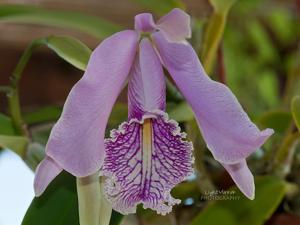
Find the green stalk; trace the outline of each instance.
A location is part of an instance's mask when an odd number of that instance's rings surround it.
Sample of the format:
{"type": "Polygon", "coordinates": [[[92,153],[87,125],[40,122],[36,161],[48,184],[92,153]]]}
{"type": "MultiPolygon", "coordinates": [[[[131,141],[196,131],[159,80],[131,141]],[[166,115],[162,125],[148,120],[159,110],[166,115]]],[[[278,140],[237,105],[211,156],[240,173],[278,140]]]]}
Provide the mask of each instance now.
{"type": "Polygon", "coordinates": [[[218,47],[222,39],[223,34],[227,19],[227,11],[226,13],[222,13],[217,11],[214,11],[210,18],[205,31],[204,41],[202,46],[203,46],[201,57],[204,68],[209,75],[211,74],[213,66],[215,60],[218,47]]]}
{"type": "Polygon", "coordinates": [[[203,42],[203,47],[201,57],[202,62],[207,74],[211,74],[217,51],[223,36],[224,31],[227,20],[228,13],[229,11],[236,1],[237,0],[208,0],[213,7],[213,12],[209,20],[205,30],[205,34],[203,42]]]}
{"type": "Polygon", "coordinates": [[[95,174],[85,177],[81,178],[77,177],[77,192],[78,196],[79,214],[80,225],[99,225],[100,223],[99,213],[100,213],[101,196],[101,192],[99,178],[99,173],[95,173],[95,174]]]}
{"type": "Polygon", "coordinates": [[[300,135],[299,131],[294,133],[290,133],[286,135],[281,145],[277,151],[275,156],[274,161],[272,168],[272,172],[277,176],[283,179],[284,178],[290,173],[291,166],[293,161],[294,154],[297,146],[300,142],[300,135]]]}
{"type": "Polygon", "coordinates": [[[25,136],[29,136],[25,125],[22,118],[21,111],[19,96],[19,92],[18,88],[22,73],[30,58],[34,49],[42,44],[45,40],[43,39],[39,39],[34,41],[28,46],[23,54],[11,76],[10,81],[10,86],[11,90],[7,94],[9,109],[11,117],[12,123],[14,127],[16,134],[25,136]]]}
{"type": "Polygon", "coordinates": [[[112,208],[111,204],[107,201],[104,195],[104,191],[103,193],[104,187],[104,182],[105,182],[103,177],[101,178],[100,179],[101,197],[100,209],[99,218],[100,222],[99,225],[109,225],[112,212],[112,208]]]}

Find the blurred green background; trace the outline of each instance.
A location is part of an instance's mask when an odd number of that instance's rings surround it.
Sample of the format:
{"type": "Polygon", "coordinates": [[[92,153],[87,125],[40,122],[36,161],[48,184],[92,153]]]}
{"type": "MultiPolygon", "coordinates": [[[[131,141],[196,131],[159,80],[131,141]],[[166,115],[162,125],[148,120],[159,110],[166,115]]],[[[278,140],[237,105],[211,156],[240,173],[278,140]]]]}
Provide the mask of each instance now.
{"type": "MultiPolygon", "coordinates": [[[[139,209],[137,214],[124,217],[114,212],[110,224],[137,225],[212,225],[216,224],[231,225],[293,225],[300,224],[300,150],[299,146],[300,112],[300,65],[300,0],[294,0],[172,0],[95,0],[79,1],[63,0],[15,1],[3,0],[0,5],[0,147],[10,149],[21,157],[33,171],[44,154],[44,147],[51,128],[60,115],[63,103],[70,89],[82,75],[92,49],[106,37],[119,30],[133,27],[133,18],[136,14],[147,11],[153,12],[157,18],[175,7],[181,7],[192,16],[193,37],[190,41],[196,50],[206,69],[213,79],[227,84],[238,98],[245,110],[260,128],[273,128],[275,133],[265,146],[254,153],[249,160],[250,166],[256,177],[256,200],[248,201],[236,188],[232,189],[233,184],[229,176],[212,157],[207,149],[195,125],[192,113],[170,79],[168,85],[168,111],[171,117],[177,120],[193,142],[195,147],[195,175],[174,189],[173,195],[183,200],[169,216],[161,217],[149,210],[139,209]],[[225,192],[230,187],[231,193],[225,192]]],[[[22,223],[26,225],[57,225],[78,224],[78,219],[75,180],[70,174],[62,173],[40,199],[34,199],[22,223]]],[[[127,116],[125,89],[114,108],[107,131],[118,126],[127,116]]]]}

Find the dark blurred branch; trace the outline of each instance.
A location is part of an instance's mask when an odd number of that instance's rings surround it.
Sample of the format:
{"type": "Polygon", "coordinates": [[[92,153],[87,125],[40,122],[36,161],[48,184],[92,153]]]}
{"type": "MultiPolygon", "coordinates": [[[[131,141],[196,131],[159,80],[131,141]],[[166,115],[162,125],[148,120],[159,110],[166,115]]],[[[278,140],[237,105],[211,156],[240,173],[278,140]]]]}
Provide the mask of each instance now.
{"type": "Polygon", "coordinates": [[[295,0],[297,9],[298,9],[298,13],[300,14],[300,0],[295,0]]]}

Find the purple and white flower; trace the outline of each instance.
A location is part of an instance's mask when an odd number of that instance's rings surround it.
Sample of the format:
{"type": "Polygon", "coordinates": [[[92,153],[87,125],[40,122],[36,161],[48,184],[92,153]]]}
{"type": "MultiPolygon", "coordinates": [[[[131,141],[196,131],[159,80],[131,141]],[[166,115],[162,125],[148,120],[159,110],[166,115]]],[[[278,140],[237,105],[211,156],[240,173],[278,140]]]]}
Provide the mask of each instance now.
{"type": "Polygon", "coordinates": [[[169,119],[165,111],[166,103],[166,87],[163,67],[168,71],[178,88],[192,108],[207,146],[216,160],[220,162],[229,173],[242,192],[250,199],[254,199],[254,180],[245,159],[264,143],[274,130],[269,129],[261,131],[252,123],[231,91],[224,85],[210,79],[206,74],[194,50],[186,40],[191,34],[189,15],[179,9],[175,9],[155,23],[151,14],[147,13],[140,14],[135,17],[135,30],[128,30],[117,33],[103,41],[93,52],[84,75],[72,89],[66,101],[62,115],[52,130],[46,149],[46,157],[39,166],[36,173],[35,184],[36,196],[41,195],[51,181],[64,169],[77,177],[89,176],[101,170],[101,174],[107,177],[105,186],[106,196],[114,209],[124,214],[135,213],[137,204],[142,203],[145,208],[151,208],[161,214],[165,214],[171,211],[173,205],[181,202],[170,195],[171,189],[192,173],[192,144],[186,140],[177,123],[169,119]],[[118,129],[111,131],[111,138],[105,139],[105,130],[112,107],[128,79],[128,121],[121,124],[118,129]]]}

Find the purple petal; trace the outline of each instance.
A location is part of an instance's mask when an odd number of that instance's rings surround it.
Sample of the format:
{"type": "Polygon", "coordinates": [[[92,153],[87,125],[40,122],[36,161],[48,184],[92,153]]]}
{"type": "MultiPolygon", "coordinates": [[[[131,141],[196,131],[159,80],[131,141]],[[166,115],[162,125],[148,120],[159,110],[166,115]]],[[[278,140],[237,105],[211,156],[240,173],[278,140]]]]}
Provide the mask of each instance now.
{"type": "Polygon", "coordinates": [[[152,14],[148,13],[142,13],[135,16],[135,30],[143,32],[152,32],[156,29],[156,25],[153,19],[153,18],[152,14]]]}
{"type": "Polygon", "coordinates": [[[161,63],[156,53],[148,39],[143,39],[140,44],[140,48],[139,55],[136,56],[135,62],[132,68],[128,86],[128,95],[129,119],[136,118],[140,120],[145,113],[158,109],[165,111],[166,95],[166,88],[165,79],[161,63]]]}
{"type": "Polygon", "coordinates": [[[118,130],[113,130],[111,134],[111,138],[106,140],[106,148],[107,154],[103,169],[103,174],[108,177],[105,189],[108,200],[112,203],[112,207],[116,210],[124,214],[135,213],[137,204],[142,203],[145,208],[150,208],[164,215],[172,210],[172,205],[180,203],[180,200],[175,199],[169,194],[172,188],[192,173],[192,143],[182,140],[186,134],[180,133],[180,129],[175,121],[169,120],[164,112],[159,111],[152,115],[144,116],[141,121],[134,119],[122,124],[118,130]]]}
{"type": "Polygon", "coordinates": [[[261,132],[256,125],[252,123],[231,91],[224,85],[210,79],[205,73],[200,63],[196,54],[193,49],[187,42],[183,44],[173,43],[169,43],[161,34],[157,33],[153,35],[161,57],[164,64],[170,73],[175,82],[182,93],[191,106],[196,116],[199,125],[205,140],[214,157],[219,161],[226,164],[233,164],[239,162],[248,156],[265,142],[269,136],[273,134],[273,129],[267,129],[261,132]]]}
{"type": "Polygon", "coordinates": [[[166,39],[170,42],[181,42],[185,40],[186,38],[190,38],[191,36],[190,16],[188,14],[181,10],[176,8],[177,9],[174,9],[169,13],[160,19],[157,23],[157,28],[162,32],[166,39]]]}
{"type": "Polygon", "coordinates": [[[35,194],[37,197],[41,195],[45,190],[50,183],[62,170],[62,168],[51,158],[46,156],[45,159],[43,159],[39,165],[36,170],[34,182],[34,186],[35,194]]]}
{"type": "Polygon", "coordinates": [[[246,160],[242,160],[241,162],[234,164],[231,165],[227,164],[222,164],[227,171],[229,173],[233,180],[244,195],[248,197],[249,199],[253,200],[255,195],[255,190],[254,179],[252,174],[247,165],[247,164],[246,160]]]}
{"type": "Polygon", "coordinates": [[[62,115],[52,130],[47,146],[47,155],[52,158],[67,171],[74,175],[79,177],[86,176],[96,172],[102,166],[105,154],[104,145],[104,134],[107,123],[112,107],[122,88],[129,73],[137,48],[138,36],[136,32],[127,30],[116,34],[103,41],[93,52],[84,75],[80,81],[73,87],[66,101],[62,115]]]}

